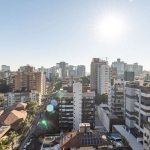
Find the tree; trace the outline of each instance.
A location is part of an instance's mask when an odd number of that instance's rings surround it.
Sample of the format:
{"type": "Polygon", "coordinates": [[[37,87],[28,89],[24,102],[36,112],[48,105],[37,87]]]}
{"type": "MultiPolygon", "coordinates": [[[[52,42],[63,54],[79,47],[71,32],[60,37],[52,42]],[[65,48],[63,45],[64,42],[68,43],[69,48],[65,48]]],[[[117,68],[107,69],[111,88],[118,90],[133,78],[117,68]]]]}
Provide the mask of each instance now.
{"type": "Polygon", "coordinates": [[[61,82],[57,82],[55,85],[55,90],[58,91],[59,91],[62,86],[62,82],[60,81],[61,82]]]}
{"type": "Polygon", "coordinates": [[[17,134],[14,130],[13,132],[11,132],[10,136],[8,138],[8,142],[9,142],[12,149],[13,150],[14,142],[16,140],[17,134]]]}
{"type": "Polygon", "coordinates": [[[0,142],[0,150],[8,150],[9,149],[8,140],[8,139],[3,140],[5,139],[1,139],[0,142]]]}
{"type": "Polygon", "coordinates": [[[0,105],[2,105],[2,103],[4,100],[4,96],[2,95],[0,95],[0,105]]]}
{"type": "Polygon", "coordinates": [[[82,85],[84,86],[88,86],[90,83],[90,76],[83,76],[85,77],[81,77],[82,81],[82,85]]]}
{"type": "Polygon", "coordinates": [[[38,102],[34,100],[31,100],[31,101],[27,103],[27,108],[29,111],[30,117],[35,115],[38,109],[38,102]]]}
{"type": "Polygon", "coordinates": [[[104,103],[108,104],[108,95],[104,94],[100,95],[97,95],[95,99],[95,104],[98,105],[102,103],[104,103]]]}
{"type": "Polygon", "coordinates": [[[127,146],[129,145],[129,143],[127,139],[122,135],[121,134],[121,139],[123,143],[127,146]]]}
{"type": "Polygon", "coordinates": [[[28,126],[29,128],[29,120],[27,119],[25,120],[24,120],[19,123],[19,127],[20,127],[22,132],[24,132],[25,131],[28,126]]]}

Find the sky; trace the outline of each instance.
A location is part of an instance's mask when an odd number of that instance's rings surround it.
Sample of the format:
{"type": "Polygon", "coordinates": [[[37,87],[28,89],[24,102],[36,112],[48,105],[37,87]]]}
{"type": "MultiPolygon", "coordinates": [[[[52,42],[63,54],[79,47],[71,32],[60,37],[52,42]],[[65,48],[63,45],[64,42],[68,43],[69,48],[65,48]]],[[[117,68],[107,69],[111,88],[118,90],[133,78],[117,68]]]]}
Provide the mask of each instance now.
{"type": "Polygon", "coordinates": [[[108,57],[109,65],[119,57],[123,61],[130,64],[137,62],[144,66],[144,70],[150,70],[149,62],[150,58],[150,15],[150,0],[141,0],[23,0],[6,0],[8,1],[0,0],[0,65],[9,65],[13,71],[17,70],[20,66],[24,66],[28,64],[37,68],[44,66],[46,69],[56,65],[59,61],[64,61],[72,65],[86,65],[86,72],[90,72],[90,64],[93,57],[104,59],[108,57]],[[112,41],[102,39],[99,27],[104,17],[112,14],[119,15],[125,24],[125,31],[120,38],[112,41]]]}

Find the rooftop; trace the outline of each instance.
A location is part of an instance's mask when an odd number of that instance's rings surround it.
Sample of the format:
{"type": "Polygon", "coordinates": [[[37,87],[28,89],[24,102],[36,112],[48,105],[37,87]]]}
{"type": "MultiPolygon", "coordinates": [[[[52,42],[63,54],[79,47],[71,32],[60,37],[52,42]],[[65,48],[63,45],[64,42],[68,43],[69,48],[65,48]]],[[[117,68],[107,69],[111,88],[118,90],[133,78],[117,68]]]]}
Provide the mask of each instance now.
{"type": "Polygon", "coordinates": [[[113,125],[116,130],[128,140],[130,147],[134,150],[142,150],[143,148],[142,144],[141,143],[137,143],[137,141],[135,137],[124,129],[123,125],[113,125]]]}
{"type": "Polygon", "coordinates": [[[74,131],[72,132],[67,133],[61,136],[61,143],[60,147],[63,148],[70,148],[74,147],[78,148],[81,147],[96,146],[113,145],[105,139],[102,138],[102,135],[99,134],[101,133],[91,130],[90,131],[85,133],[85,132],[74,131]]]}

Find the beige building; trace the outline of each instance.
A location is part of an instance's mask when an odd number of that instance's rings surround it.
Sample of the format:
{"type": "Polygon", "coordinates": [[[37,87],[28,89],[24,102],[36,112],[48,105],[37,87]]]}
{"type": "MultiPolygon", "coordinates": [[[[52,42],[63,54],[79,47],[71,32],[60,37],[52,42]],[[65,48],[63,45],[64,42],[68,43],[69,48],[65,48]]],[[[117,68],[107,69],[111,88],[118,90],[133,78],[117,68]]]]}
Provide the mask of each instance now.
{"type": "Polygon", "coordinates": [[[40,72],[36,72],[34,67],[28,66],[23,67],[26,68],[21,72],[19,69],[15,76],[15,91],[18,90],[19,90],[23,87],[25,87],[29,90],[35,90],[43,95],[45,94],[46,90],[46,77],[44,73],[40,72]]]}
{"type": "Polygon", "coordinates": [[[101,68],[102,65],[108,65],[108,62],[104,60],[102,60],[99,58],[93,58],[92,62],[91,63],[91,80],[90,78],[91,82],[90,80],[90,86],[91,90],[96,90],[97,92],[97,88],[98,84],[97,86],[98,80],[98,68],[101,68]]]}

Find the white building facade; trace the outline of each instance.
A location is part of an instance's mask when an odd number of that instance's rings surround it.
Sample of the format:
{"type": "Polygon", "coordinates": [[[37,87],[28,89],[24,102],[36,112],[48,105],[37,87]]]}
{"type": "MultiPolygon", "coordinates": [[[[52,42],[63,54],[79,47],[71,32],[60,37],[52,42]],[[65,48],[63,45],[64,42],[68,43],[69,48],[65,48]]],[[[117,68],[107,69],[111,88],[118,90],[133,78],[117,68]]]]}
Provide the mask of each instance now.
{"type": "Polygon", "coordinates": [[[5,108],[9,108],[11,106],[16,103],[22,102],[25,103],[30,101],[33,100],[37,101],[39,104],[40,106],[41,104],[42,95],[36,92],[37,91],[25,92],[18,92],[20,91],[16,92],[18,91],[14,92],[6,93],[4,95],[4,101],[3,103],[5,108]]]}

